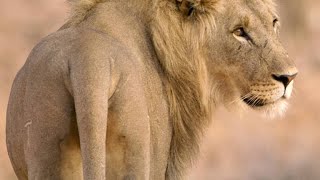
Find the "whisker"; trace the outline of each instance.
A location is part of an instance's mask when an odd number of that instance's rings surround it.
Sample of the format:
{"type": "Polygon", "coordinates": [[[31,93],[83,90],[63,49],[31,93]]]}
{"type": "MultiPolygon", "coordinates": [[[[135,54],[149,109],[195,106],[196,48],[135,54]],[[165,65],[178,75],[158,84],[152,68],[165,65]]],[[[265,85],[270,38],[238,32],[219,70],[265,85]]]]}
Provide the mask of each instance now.
{"type": "Polygon", "coordinates": [[[241,98],[236,98],[232,101],[227,104],[230,105],[231,105],[237,102],[240,102],[249,97],[252,96],[251,92],[247,93],[246,95],[239,97],[241,98]]]}
{"type": "Polygon", "coordinates": [[[250,97],[251,95],[252,97],[252,93],[251,92],[241,97],[242,101],[243,100],[250,97]]]}
{"type": "Polygon", "coordinates": [[[254,100],[252,104],[254,105],[252,106],[256,106],[257,105],[259,100],[258,96],[255,96],[254,100]]]}
{"type": "Polygon", "coordinates": [[[251,99],[254,95],[252,93],[248,93],[247,95],[242,97],[242,100],[249,99],[251,99]]]}
{"type": "Polygon", "coordinates": [[[257,99],[258,95],[257,94],[253,95],[252,98],[251,96],[249,101],[252,103],[257,99]]]}
{"type": "Polygon", "coordinates": [[[264,104],[264,100],[262,99],[258,99],[258,100],[255,105],[257,105],[264,104]]]}

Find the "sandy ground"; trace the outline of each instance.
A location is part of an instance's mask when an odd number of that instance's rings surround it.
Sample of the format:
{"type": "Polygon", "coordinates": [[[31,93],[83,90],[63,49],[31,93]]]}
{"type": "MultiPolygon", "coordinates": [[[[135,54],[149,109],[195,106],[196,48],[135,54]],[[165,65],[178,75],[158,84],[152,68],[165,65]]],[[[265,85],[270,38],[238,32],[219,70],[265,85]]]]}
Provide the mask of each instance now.
{"type": "MultiPolygon", "coordinates": [[[[290,54],[295,60],[300,72],[296,82],[294,94],[289,111],[285,116],[271,121],[261,117],[254,113],[247,113],[240,116],[221,108],[217,111],[212,124],[208,129],[207,136],[204,138],[200,160],[192,170],[189,179],[214,180],[315,180],[320,179],[320,96],[319,89],[320,83],[320,2],[313,0],[302,1],[296,0],[281,0],[279,9],[282,15],[282,39],[290,54]]],[[[6,107],[11,86],[14,76],[24,63],[33,46],[42,38],[60,27],[67,17],[68,8],[63,0],[50,1],[46,0],[17,0],[13,1],[3,0],[0,7],[0,180],[16,180],[8,158],[5,145],[5,119],[6,107]]]]}

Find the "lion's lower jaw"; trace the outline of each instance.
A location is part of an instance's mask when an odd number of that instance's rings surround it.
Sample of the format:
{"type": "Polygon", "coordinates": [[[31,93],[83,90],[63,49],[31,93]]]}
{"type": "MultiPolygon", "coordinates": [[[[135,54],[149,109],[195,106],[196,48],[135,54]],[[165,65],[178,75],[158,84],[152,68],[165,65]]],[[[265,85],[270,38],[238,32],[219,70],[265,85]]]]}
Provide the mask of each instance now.
{"type": "Polygon", "coordinates": [[[272,120],[279,117],[282,117],[285,113],[288,107],[288,103],[287,100],[283,99],[280,99],[275,102],[266,104],[262,106],[253,107],[243,102],[241,106],[242,107],[242,111],[248,112],[252,111],[257,112],[258,115],[262,117],[262,119],[265,119],[272,120]]]}
{"type": "Polygon", "coordinates": [[[288,103],[287,100],[281,99],[273,103],[271,103],[261,107],[253,108],[256,110],[264,117],[269,119],[273,119],[277,117],[282,117],[285,113],[288,107],[288,103]]]}
{"type": "Polygon", "coordinates": [[[257,114],[263,118],[261,119],[267,119],[271,120],[276,118],[278,117],[282,117],[285,113],[288,107],[288,103],[286,99],[279,99],[278,101],[271,103],[266,104],[262,106],[253,107],[244,102],[240,97],[238,100],[234,101],[231,103],[224,104],[225,107],[230,111],[236,114],[240,115],[241,119],[248,115],[252,113],[257,114]]]}

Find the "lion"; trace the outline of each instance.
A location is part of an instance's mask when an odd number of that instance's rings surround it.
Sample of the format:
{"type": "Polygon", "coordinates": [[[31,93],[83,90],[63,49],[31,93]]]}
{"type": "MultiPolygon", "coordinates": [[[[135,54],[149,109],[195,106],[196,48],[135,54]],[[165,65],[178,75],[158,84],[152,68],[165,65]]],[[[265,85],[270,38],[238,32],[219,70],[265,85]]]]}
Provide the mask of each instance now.
{"type": "Polygon", "coordinates": [[[212,113],[220,104],[232,109],[248,108],[271,114],[278,114],[286,109],[292,91],[294,79],[298,73],[297,69],[279,40],[280,22],[272,0],[94,0],[73,0],[71,18],[56,32],[43,39],[32,51],[24,65],[17,75],[13,84],[7,111],[7,147],[14,170],[19,179],[83,179],[88,180],[117,179],[184,179],[197,156],[203,132],[210,122],[212,113]]]}

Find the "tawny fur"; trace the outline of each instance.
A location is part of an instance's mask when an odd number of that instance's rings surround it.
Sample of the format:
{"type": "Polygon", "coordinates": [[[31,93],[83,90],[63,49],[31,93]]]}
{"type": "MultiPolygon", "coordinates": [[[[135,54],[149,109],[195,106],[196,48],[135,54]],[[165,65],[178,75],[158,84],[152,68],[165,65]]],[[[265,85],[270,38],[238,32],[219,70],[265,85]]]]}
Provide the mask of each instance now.
{"type": "MultiPolygon", "coordinates": [[[[180,179],[196,157],[198,153],[200,139],[205,128],[209,122],[213,101],[209,101],[212,87],[208,86],[209,80],[207,76],[208,72],[204,63],[201,50],[205,40],[204,38],[209,38],[215,28],[213,23],[215,18],[213,12],[221,11],[223,7],[221,0],[195,0],[179,1],[183,3],[190,3],[194,9],[193,20],[185,19],[181,21],[181,14],[172,13],[172,9],[176,8],[172,2],[173,0],[154,0],[152,3],[146,2],[155,7],[151,27],[151,31],[154,45],[155,45],[160,62],[167,76],[166,88],[170,107],[170,114],[173,124],[173,138],[171,144],[170,156],[168,164],[167,173],[168,179],[180,179]]],[[[70,0],[72,7],[72,11],[69,25],[73,26],[78,24],[85,19],[86,15],[99,3],[105,2],[107,0],[70,0]]],[[[275,3],[271,0],[264,0],[267,5],[275,12],[275,3]]],[[[185,10],[184,7],[180,7],[181,11],[185,10]]],[[[142,4],[147,1],[141,1],[142,4]]]]}
{"type": "MultiPolygon", "coordinates": [[[[209,121],[213,102],[209,98],[211,88],[207,85],[209,82],[207,75],[206,65],[202,59],[201,54],[204,38],[209,38],[214,28],[214,12],[217,12],[224,7],[216,0],[189,1],[194,8],[194,14],[191,21],[187,19],[180,21],[180,14],[172,13],[172,10],[176,8],[172,0],[155,0],[151,3],[155,8],[154,17],[151,24],[151,30],[153,38],[153,42],[157,50],[160,62],[167,76],[166,88],[170,107],[170,114],[173,124],[173,134],[167,171],[166,175],[168,179],[180,179],[197,156],[199,149],[199,142],[205,127],[207,127],[209,121]]],[[[71,17],[68,26],[74,26],[82,22],[88,13],[99,3],[107,0],[75,0],[71,1],[72,7],[71,17]]]]}
{"type": "MultiPolygon", "coordinates": [[[[175,180],[183,179],[186,172],[196,158],[199,151],[199,145],[203,132],[210,122],[212,111],[217,103],[218,99],[222,99],[223,103],[227,103],[235,101],[243,103],[241,97],[246,90],[250,89],[253,75],[245,78],[240,84],[249,86],[241,90],[237,77],[240,70],[244,70],[250,72],[257,68],[261,68],[259,74],[263,74],[261,78],[270,77],[270,72],[266,72],[268,68],[262,68],[257,62],[261,58],[260,54],[256,53],[249,57],[251,64],[247,64],[238,60],[239,54],[232,56],[223,50],[221,50],[219,45],[214,44],[216,32],[219,27],[216,26],[216,17],[222,14],[226,6],[230,6],[234,3],[251,3],[245,0],[237,1],[233,0],[229,1],[219,0],[131,0],[127,1],[123,0],[116,1],[100,0],[69,0],[72,8],[70,18],[61,30],[69,29],[70,31],[81,32],[79,36],[86,35],[88,28],[90,32],[89,40],[94,40],[98,39],[93,46],[85,44],[84,47],[89,47],[93,49],[99,49],[94,53],[98,53],[97,58],[102,63],[106,63],[107,68],[115,66],[113,61],[108,65],[104,60],[104,54],[98,54],[114,45],[115,42],[123,43],[121,38],[128,32],[127,27],[142,28],[129,35],[137,36],[125,42],[126,47],[131,43],[134,45],[144,42],[143,46],[148,47],[147,51],[156,51],[154,52],[147,52],[141,56],[140,51],[135,46],[127,49],[132,50],[132,54],[137,53],[137,57],[143,57],[141,61],[148,59],[159,66],[159,71],[151,70],[144,74],[139,71],[135,75],[140,76],[140,73],[147,76],[161,77],[161,82],[153,87],[160,88],[165,87],[165,98],[158,98],[168,102],[165,106],[160,106],[165,111],[168,104],[169,110],[170,125],[164,131],[170,136],[171,144],[169,140],[164,138],[171,151],[167,154],[165,149],[160,153],[153,156],[160,157],[164,164],[167,163],[165,176],[166,179],[175,180]],[[109,16],[103,10],[111,10],[102,5],[109,3],[115,5],[121,9],[126,4],[125,12],[132,10],[135,17],[132,21],[121,22],[117,28],[122,28],[122,34],[108,26],[113,23],[102,23],[102,18],[109,16]],[[104,43],[104,38],[109,36],[115,39],[110,42],[111,38],[106,41],[109,43],[104,43]],[[216,67],[219,58],[223,58],[221,65],[216,67]],[[210,48],[215,48],[220,50],[214,51],[206,46],[211,44],[210,48]],[[137,26],[134,24],[127,25],[126,23],[134,23],[140,20],[137,26]],[[234,60],[238,63],[233,63],[227,64],[229,60],[234,60]],[[163,158],[162,154],[169,155],[168,159],[163,158]],[[155,73],[150,76],[150,72],[155,73]],[[235,66],[231,68],[230,64],[235,66]],[[217,90],[222,88],[221,92],[217,90]],[[172,129],[172,137],[170,135],[172,129]],[[92,23],[87,21],[94,21],[92,23]],[[217,53],[212,55],[211,53],[217,53]]],[[[272,57],[268,54],[265,58],[269,64],[276,64],[276,67],[282,67],[276,71],[281,72],[293,67],[291,62],[287,59],[282,60],[284,52],[280,50],[272,57]],[[275,55],[281,60],[274,62],[275,55]],[[282,61],[288,61],[288,63],[282,63],[282,61]]],[[[265,9],[271,10],[273,15],[275,10],[273,0],[252,1],[253,4],[264,2],[265,9]]],[[[118,74],[113,72],[107,77],[112,80],[113,89],[116,95],[118,86],[117,83],[118,74]],[[117,74],[113,77],[109,77],[112,73],[117,74]]],[[[152,170],[149,161],[147,166],[138,166],[146,168],[136,173],[149,172],[138,177],[147,179],[152,170]]],[[[132,61],[125,55],[120,59],[129,60],[115,68],[116,69],[121,66],[127,68],[128,64],[134,63],[146,65],[140,62],[132,61]]],[[[94,66],[89,73],[90,78],[99,78],[100,74],[93,72],[96,67],[94,66]]],[[[123,167],[125,177],[131,178],[135,178],[135,174],[130,174],[131,172],[123,167]]],[[[253,79],[258,83],[253,87],[265,88],[261,79],[253,79]]],[[[229,44],[234,49],[238,49],[238,42],[232,39],[229,44]]],[[[141,95],[140,89],[136,87],[138,93],[129,97],[142,98],[146,95],[141,95]]],[[[142,136],[149,140],[147,136],[137,132],[139,138],[133,140],[139,141],[142,136]]],[[[120,140],[127,138],[123,135],[120,139],[115,138],[116,143],[121,143],[120,140]]],[[[275,43],[275,45],[267,48],[274,49],[279,49],[279,45],[275,43]]],[[[268,78],[266,81],[272,81],[274,88],[282,85],[277,84],[268,78]]],[[[119,74],[119,82],[125,81],[129,81],[130,79],[121,79],[119,74]]],[[[122,13],[120,18],[116,15],[115,21],[122,20],[122,13]]],[[[132,164],[144,161],[141,157],[132,164]]],[[[139,82],[140,77],[132,80],[134,83],[139,82]]],[[[145,133],[150,133],[148,127],[144,127],[145,133]]],[[[74,57],[72,62],[77,62],[78,55],[74,57]]],[[[126,93],[117,96],[123,96],[124,100],[131,101],[125,98],[126,93]]],[[[104,109],[89,109],[104,112],[106,108],[104,109]]],[[[224,24],[224,18],[220,18],[220,24],[224,24]]],[[[273,29],[269,28],[267,33],[273,33],[273,29]]],[[[73,54],[86,55],[81,52],[77,52],[73,54]]],[[[95,170],[102,166],[95,164],[95,170]]],[[[85,52],[90,56],[97,54],[85,52]]],[[[14,108],[11,108],[12,116],[14,115],[14,108]]],[[[13,132],[14,122],[11,126],[11,132],[13,132]]],[[[145,156],[149,158],[151,150],[145,156]]],[[[95,92],[94,87],[88,92],[95,92]]],[[[263,48],[260,53],[265,56],[263,48]]],[[[130,132],[125,132],[130,135],[132,129],[129,127],[130,132]]],[[[126,163],[121,160],[120,166],[126,163]]],[[[224,36],[219,43],[224,42],[224,36]]],[[[116,164],[115,169],[121,169],[116,164]]],[[[150,144],[142,147],[147,147],[152,146],[150,144]]],[[[61,41],[55,39],[57,44],[61,41]]],[[[259,43],[257,47],[263,47],[259,43]]],[[[118,54],[124,54],[125,50],[118,54]]],[[[14,106],[20,103],[12,103],[14,106]]],[[[165,119],[169,115],[163,115],[165,119]]],[[[80,63],[79,67],[85,66],[80,63]]],[[[80,78],[86,79],[85,75],[80,78]]],[[[150,112],[146,117],[149,119],[150,112]]],[[[166,124],[163,120],[161,125],[166,124]]],[[[140,120],[137,124],[144,122],[140,120]]],[[[68,38],[68,35],[61,40],[68,38]]],[[[79,104],[86,107],[86,104],[79,104]]],[[[143,110],[149,109],[146,106],[143,110]]],[[[89,66],[91,64],[85,61],[89,66]]],[[[160,115],[156,113],[152,115],[160,115]]],[[[131,148],[136,150],[139,148],[131,148]]],[[[268,18],[271,13],[268,13],[268,18]]],[[[238,75],[243,77],[243,74],[238,75]]],[[[103,112],[102,115],[107,115],[103,112]]],[[[112,126],[110,128],[112,133],[112,126]]],[[[136,66],[142,69],[140,66],[136,66]]],[[[132,68],[130,67],[130,73],[132,68]]],[[[18,97],[13,97],[19,99],[18,97]]]]}
{"type": "Polygon", "coordinates": [[[78,24],[84,20],[88,14],[97,4],[107,1],[108,0],[68,0],[68,2],[70,5],[71,9],[70,20],[68,24],[69,26],[73,26],[78,24]]]}

